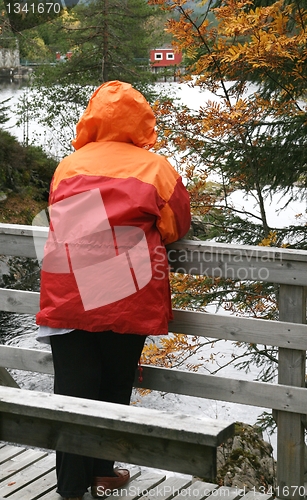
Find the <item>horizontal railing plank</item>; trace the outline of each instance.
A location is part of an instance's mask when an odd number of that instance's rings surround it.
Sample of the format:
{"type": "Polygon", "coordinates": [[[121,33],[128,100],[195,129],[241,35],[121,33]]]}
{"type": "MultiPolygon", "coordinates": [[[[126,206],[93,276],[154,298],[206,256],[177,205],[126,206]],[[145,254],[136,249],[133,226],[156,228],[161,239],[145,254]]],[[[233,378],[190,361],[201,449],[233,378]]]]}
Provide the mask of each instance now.
{"type": "MultiPolygon", "coordinates": [[[[277,384],[225,378],[214,375],[207,375],[174,369],[168,369],[144,365],[143,370],[143,383],[138,382],[138,377],[136,377],[134,386],[159,391],[210,399],[242,404],[264,408],[269,408],[303,414],[307,414],[307,389],[298,387],[277,384]]],[[[54,373],[51,352],[7,346],[0,346],[0,366],[50,374],[54,373]]]]}
{"type": "MultiPolygon", "coordinates": [[[[222,277],[243,280],[249,279],[251,280],[307,286],[307,251],[269,247],[228,244],[201,241],[180,240],[167,246],[170,266],[176,272],[207,276],[222,277]]],[[[47,238],[48,228],[44,227],[7,224],[0,223],[0,255],[24,256],[34,258],[41,258],[44,245],[47,238]]]]}
{"type": "Polygon", "coordinates": [[[20,313],[34,315],[38,312],[39,308],[39,293],[37,292],[19,290],[0,288],[0,311],[20,313]]]}
{"type": "MultiPolygon", "coordinates": [[[[219,243],[207,241],[180,240],[167,246],[170,253],[170,262],[172,262],[175,255],[175,251],[181,251],[180,257],[183,258],[184,252],[191,252],[197,255],[197,252],[217,254],[221,256],[230,255],[238,260],[244,259],[248,262],[253,258],[258,258],[263,264],[267,261],[281,261],[283,260],[307,262],[307,252],[303,250],[289,249],[285,248],[232,244],[219,243]]],[[[44,242],[46,241],[48,233],[48,227],[0,223],[0,234],[9,242],[11,236],[19,236],[33,239],[33,235],[44,242]]]]}
{"type": "MultiPolygon", "coordinates": [[[[287,348],[307,350],[307,325],[301,324],[239,317],[190,311],[174,310],[174,320],[169,323],[169,330],[174,333],[181,333],[220,339],[275,346],[287,348]]],[[[0,311],[35,314],[39,311],[39,293],[26,291],[6,289],[0,288],[0,311]]]]}
{"type": "Polygon", "coordinates": [[[238,317],[222,314],[216,314],[178,310],[173,310],[174,316],[174,321],[169,322],[169,329],[171,332],[220,339],[281,347],[286,348],[307,350],[307,325],[287,322],[238,317]]]}
{"type": "Polygon", "coordinates": [[[168,246],[168,254],[170,267],[173,272],[209,277],[226,278],[237,280],[247,280],[307,286],[307,252],[303,251],[266,247],[224,244],[184,240],[180,240],[168,246]]]}
{"type": "Polygon", "coordinates": [[[31,349],[2,345],[0,345],[0,367],[47,374],[53,374],[54,372],[51,352],[43,350],[31,349]]]}
{"type": "Polygon", "coordinates": [[[6,224],[0,223],[0,255],[26,257],[37,259],[38,255],[41,257],[48,233],[48,228],[44,227],[37,227],[25,225],[6,224]],[[35,236],[35,245],[34,242],[33,236],[35,236]]]}
{"type": "Polygon", "coordinates": [[[12,442],[16,442],[74,453],[144,465],[190,474],[213,474],[216,447],[234,434],[234,424],[214,419],[197,418],[163,411],[96,401],[31,391],[27,391],[27,398],[23,397],[25,391],[10,388],[0,387],[0,412],[1,418],[0,439],[12,442]]]}
{"type": "MultiPolygon", "coordinates": [[[[180,251],[180,260],[184,260],[185,252],[192,253],[194,254],[194,261],[198,256],[200,260],[202,256],[197,253],[206,253],[206,258],[208,253],[222,257],[228,255],[239,262],[243,258],[246,262],[250,262],[252,258],[256,258],[264,265],[267,261],[271,262],[288,261],[298,261],[307,262],[307,251],[302,250],[274,247],[222,243],[218,243],[213,241],[189,240],[182,239],[168,245],[167,246],[170,255],[169,258],[171,263],[175,257],[176,252],[180,251]]],[[[206,263],[206,259],[202,260],[206,263]]]]}
{"type": "Polygon", "coordinates": [[[269,383],[243,380],[189,372],[181,370],[160,368],[151,366],[143,366],[143,381],[141,384],[136,377],[135,382],[135,386],[153,390],[209,399],[248,405],[263,408],[267,408],[302,414],[307,414],[307,389],[305,388],[269,383]]]}

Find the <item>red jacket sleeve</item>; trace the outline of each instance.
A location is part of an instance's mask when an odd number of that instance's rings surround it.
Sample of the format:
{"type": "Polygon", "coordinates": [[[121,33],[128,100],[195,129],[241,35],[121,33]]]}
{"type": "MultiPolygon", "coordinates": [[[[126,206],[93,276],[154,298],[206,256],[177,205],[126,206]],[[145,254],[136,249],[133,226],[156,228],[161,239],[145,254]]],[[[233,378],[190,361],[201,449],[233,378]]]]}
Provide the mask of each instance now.
{"type": "MultiPolygon", "coordinates": [[[[181,178],[172,166],[167,162],[170,168],[173,172],[173,187],[172,191],[167,198],[164,205],[160,211],[161,216],[157,223],[157,226],[161,234],[163,242],[166,245],[184,237],[190,229],[191,218],[190,207],[190,199],[189,194],[183,183],[181,178]]],[[[170,176],[171,172],[168,172],[168,176],[170,176]]],[[[163,197],[163,193],[159,194],[163,197]]]]}

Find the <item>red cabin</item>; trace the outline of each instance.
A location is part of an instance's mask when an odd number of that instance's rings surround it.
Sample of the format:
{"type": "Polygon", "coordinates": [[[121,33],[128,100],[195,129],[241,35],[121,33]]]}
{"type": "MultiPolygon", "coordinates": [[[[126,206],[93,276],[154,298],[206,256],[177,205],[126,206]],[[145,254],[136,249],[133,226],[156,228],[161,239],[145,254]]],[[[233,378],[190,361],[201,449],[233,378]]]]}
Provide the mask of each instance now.
{"type": "Polygon", "coordinates": [[[152,49],[150,52],[150,58],[151,64],[153,68],[166,68],[172,66],[179,66],[182,61],[182,52],[175,52],[172,47],[162,47],[164,48],[152,49]]]}

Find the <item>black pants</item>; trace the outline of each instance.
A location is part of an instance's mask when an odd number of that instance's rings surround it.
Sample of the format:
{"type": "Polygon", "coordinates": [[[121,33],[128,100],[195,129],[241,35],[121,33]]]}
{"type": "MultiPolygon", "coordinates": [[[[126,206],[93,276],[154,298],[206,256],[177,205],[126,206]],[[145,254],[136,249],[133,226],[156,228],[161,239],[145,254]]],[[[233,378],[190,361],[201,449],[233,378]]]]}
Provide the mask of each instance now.
{"type": "MultiPolygon", "coordinates": [[[[75,330],[66,334],[50,336],[55,374],[54,393],[59,394],[129,405],[136,370],[146,337],[142,335],[126,334],[120,334],[108,331],[94,333],[81,330],[75,330]]],[[[102,459],[97,459],[68,453],[56,452],[57,492],[64,497],[73,497],[82,496],[91,484],[92,478],[96,476],[105,476],[112,475],[114,462],[102,459]]]]}

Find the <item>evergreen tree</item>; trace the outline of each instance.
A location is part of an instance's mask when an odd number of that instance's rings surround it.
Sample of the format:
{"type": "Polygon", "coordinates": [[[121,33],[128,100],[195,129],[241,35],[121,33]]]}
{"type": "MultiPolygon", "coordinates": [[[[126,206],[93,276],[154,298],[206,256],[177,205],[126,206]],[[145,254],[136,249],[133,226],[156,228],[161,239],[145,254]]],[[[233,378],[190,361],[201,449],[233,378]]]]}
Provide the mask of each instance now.
{"type": "MultiPolygon", "coordinates": [[[[63,85],[73,83],[96,85],[109,80],[117,79],[130,82],[151,81],[153,76],[150,70],[149,57],[149,50],[158,43],[163,35],[163,29],[157,29],[156,17],[160,15],[159,11],[151,6],[144,0],[97,0],[87,3],[80,3],[73,9],[65,13],[54,25],[63,46],[65,40],[65,45],[72,53],[71,58],[55,67],[44,68],[39,80],[45,84],[59,82],[63,85]]],[[[51,44],[55,47],[55,39],[51,44]]]]}

